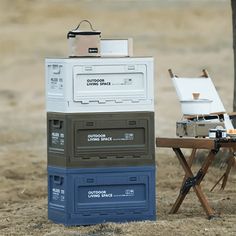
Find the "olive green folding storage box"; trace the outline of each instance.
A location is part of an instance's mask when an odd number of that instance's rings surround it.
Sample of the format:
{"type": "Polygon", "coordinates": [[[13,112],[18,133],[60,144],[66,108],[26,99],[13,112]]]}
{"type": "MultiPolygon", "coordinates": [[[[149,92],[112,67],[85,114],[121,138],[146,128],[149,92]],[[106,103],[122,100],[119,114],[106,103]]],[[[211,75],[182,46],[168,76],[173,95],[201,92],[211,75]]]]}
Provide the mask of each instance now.
{"type": "Polygon", "coordinates": [[[134,112],[104,113],[55,113],[47,112],[47,119],[48,147],[48,165],[52,166],[71,167],[95,167],[118,166],[131,166],[150,165],[155,164],[154,119],[154,112],[134,112]]]}

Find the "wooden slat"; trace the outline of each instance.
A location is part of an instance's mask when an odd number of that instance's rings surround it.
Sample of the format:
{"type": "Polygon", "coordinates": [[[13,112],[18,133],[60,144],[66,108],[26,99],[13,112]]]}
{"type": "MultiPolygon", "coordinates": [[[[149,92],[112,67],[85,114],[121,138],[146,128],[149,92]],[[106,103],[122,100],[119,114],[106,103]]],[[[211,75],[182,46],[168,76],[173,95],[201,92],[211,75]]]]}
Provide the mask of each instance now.
{"type": "Polygon", "coordinates": [[[176,148],[183,148],[200,149],[215,149],[215,140],[213,139],[195,138],[161,138],[157,137],[156,140],[156,145],[157,147],[176,148]]]}
{"type": "Polygon", "coordinates": [[[220,147],[227,148],[231,148],[236,149],[236,143],[234,140],[233,142],[231,141],[227,142],[222,142],[218,143],[220,144],[220,147]]]}

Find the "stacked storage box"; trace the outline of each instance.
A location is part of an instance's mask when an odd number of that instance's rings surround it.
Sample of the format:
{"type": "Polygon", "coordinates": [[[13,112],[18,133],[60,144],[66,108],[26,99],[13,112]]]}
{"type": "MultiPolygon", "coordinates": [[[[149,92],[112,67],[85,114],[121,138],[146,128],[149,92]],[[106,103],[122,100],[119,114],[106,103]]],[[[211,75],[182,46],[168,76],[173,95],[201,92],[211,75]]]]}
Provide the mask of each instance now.
{"type": "Polygon", "coordinates": [[[46,59],[46,86],[47,108],[48,156],[48,217],[55,222],[67,225],[86,225],[107,222],[122,222],[140,220],[155,220],[156,216],[155,197],[155,163],[154,120],[153,69],[153,58],[136,58],[84,58],[46,59]]]}

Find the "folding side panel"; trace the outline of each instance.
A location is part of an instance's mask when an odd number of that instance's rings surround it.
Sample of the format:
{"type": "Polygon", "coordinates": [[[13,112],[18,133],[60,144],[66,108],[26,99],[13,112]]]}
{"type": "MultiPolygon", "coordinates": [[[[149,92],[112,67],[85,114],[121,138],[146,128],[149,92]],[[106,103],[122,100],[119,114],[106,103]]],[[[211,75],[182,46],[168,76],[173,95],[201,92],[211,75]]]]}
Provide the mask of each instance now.
{"type": "Polygon", "coordinates": [[[113,101],[116,102],[121,103],[125,101],[131,101],[138,102],[139,100],[143,100],[147,98],[147,72],[146,65],[106,65],[102,66],[94,65],[89,66],[78,66],[74,67],[74,101],[85,103],[96,102],[101,103],[105,103],[113,101]]]}
{"type": "MultiPolygon", "coordinates": [[[[122,153],[127,155],[130,151],[134,153],[133,155],[143,154],[147,154],[148,148],[149,139],[148,135],[150,132],[148,125],[151,122],[147,119],[138,119],[138,117],[133,117],[134,119],[130,120],[126,119],[125,115],[117,120],[116,117],[112,118],[104,117],[104,120],[93,119],[85,120],[87,121],[76,122],[75,127],[75,156],[79,157],[90,153],[90,155],[94,153],[102,155],[108,153],[111,155],[121,155],[122,153]]],[[[128,155],[132,155],[131,153],[128,155]]]]}
{"type": "Polygon", "coordinates": [[[77,189],[75,197],[76,211],[78,212],[89,207],[93,205],[92,211],[97,210],[101,208],[100,203],[104,203],[103,209],[115,209],[123,208],[123,211],[128,211],[133,208],[137,208],[147,210],[149,197],[148,194],[148,184],[149,178],[147,175],[140,173],[123,173],[119,175],[116,173],[108,173],[110,174],[94,175],[85,175],[77,177],[75,185],[77,189]],[[123,207],[128,207],[126,209],[123,207]]]}

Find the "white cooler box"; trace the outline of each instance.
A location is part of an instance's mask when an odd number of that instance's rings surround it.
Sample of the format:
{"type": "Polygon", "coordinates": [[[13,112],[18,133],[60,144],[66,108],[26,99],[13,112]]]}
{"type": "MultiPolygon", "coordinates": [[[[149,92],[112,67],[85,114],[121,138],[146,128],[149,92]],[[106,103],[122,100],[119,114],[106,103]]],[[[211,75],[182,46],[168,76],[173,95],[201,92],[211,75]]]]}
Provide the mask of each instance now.
{"type": "Polygon", "coordinates": [[[153,58],[145,58],[77,58],[55,59],[46,59],[46,104],[48,112],[98,112],[133,111],[154,111],[154,93],[153,58]]]}

